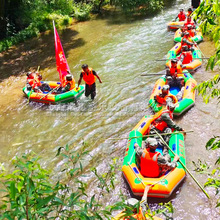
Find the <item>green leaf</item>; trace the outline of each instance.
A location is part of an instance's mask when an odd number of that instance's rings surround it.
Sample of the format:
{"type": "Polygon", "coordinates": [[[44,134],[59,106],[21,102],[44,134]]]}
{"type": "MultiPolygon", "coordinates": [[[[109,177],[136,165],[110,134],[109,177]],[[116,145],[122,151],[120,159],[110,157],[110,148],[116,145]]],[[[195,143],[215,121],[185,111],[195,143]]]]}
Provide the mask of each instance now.
{"type": "Polygon", "coordinates": [[[45,198],[41,199],[42,198],[38,199],[37,205],[37,209],[39,209],[46,205],[51,201],[54,199],[55,195],[54,193],[53,195],[51,195],[45,198]]]}
{"type": "Polygon", "coordinates": [[[15,181],[11,181],[10,184],[10,197],[11,199],[15,199],[16,192],[15,181]]]}

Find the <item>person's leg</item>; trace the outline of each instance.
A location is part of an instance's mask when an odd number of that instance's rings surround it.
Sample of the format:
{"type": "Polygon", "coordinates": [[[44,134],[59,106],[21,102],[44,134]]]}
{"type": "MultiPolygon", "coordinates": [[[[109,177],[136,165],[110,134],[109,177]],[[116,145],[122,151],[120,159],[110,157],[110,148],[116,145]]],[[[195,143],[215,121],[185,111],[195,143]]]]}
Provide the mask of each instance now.
{"type": "Polygon", "coordinates": [[[87,97],[91,94],[90,87],[88,84],[85,84],[85,96],[87,97]]]}
{"type": "Polygon", "coordinates": [[[93,101],[96,95],[96,84],[94,84],[96,83],[92,84],[90,90],[91,88],[91,98],[93,101]]]}

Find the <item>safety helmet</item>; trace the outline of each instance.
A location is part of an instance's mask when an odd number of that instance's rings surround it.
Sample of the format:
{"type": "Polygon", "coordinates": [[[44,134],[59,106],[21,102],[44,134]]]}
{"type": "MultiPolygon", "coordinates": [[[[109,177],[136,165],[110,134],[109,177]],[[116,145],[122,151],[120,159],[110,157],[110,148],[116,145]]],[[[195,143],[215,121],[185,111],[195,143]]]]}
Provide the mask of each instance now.
{"type": "Polygon", "coordinates": [[[72,75],[71,74],[67,74],[66,76],[66,80],[69,81],[73,80],[72,79],[72,75]]]}
{"type": "Polygon", "coordinates": [[[184,34],[185,36],[189,36],[189,32],[186,31],[184,34]]]}
{"type": "Polygon", "coordinates": [[[188,24],[187,27],[188,29],[192,29],[192,25],[190,24],[188,24]]]}
{"type": "Polygon", "coordinates": [[[173,111],[175,109],[175,105],[171,102],[170,101],[167,105],[167,109],[171,111],[173,111]]]}
{"type": "Polygon", "coordinates": [[[170,85],[165,85],[162,87],[162,91],[168,91],[170,87],[168,86],[170,85]]]}
{"type": "Polygon", "coordinates": [[[157,148],[158,144],[158,141],[154,138],[148,138],[147,137],[146,142],[147,147],[153,148],[153,149],[157,148]]]}
{"type": "Polygon", "coordinates": [[[180,12],[183,12],[185,10],[181,9],[180,8],[180,12]]]}
{"type": "Polygon", "coordinates": [[[171,63],[177,63],[178,61],[178,59],[171,59],[171,63]]]}
{"type": "Polygon", "coordinates": [[[185,51],[189,50],[188,49],[188,47],[189,46],[186,45],[182,46],[182,50],[185,51]]]}
{"type": "Polygon", "coordinates": [[[26,76],[28,76],[28,77],[33,73],[29,71],[30,72],[27,72],[26,76]]]}

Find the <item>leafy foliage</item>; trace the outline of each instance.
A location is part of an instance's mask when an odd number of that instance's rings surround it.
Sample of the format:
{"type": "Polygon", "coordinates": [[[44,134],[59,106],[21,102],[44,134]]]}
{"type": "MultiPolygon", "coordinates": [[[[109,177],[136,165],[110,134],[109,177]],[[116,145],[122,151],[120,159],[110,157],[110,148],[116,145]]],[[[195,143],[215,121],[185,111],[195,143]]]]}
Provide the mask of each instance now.
{"type": "Polygon", "coordinates": [[[213,70],[215,66],[219,66],[220,62],[220,4],[219,0],[211,0],[209,1],[202,1],[200,5],[196,11],[195,12],[196,16],[199,20],[201,24],[200,25],[201,28],[204,34],[208,35],[215,43],[216,49],[216,54],[211,57],[208,62],[207,69],[210,67],[213,70]]]}
{"type": "MultiPolygon", "coordinates": [[[[121,201],[103,208],[101,199],[104,197],[109,197],[110,193],[115,186],[115,175],[119,170],[118,158],[114,158],[112,164],[109,165],[109,169],[106,173],[100,174],[95,167],[91,169],[97,178],[93,185],[97,184],[100,190],[98,194],[86,195],[88,184],[80,179],[84,170],[82,165],[84,158],[88,155],[87,146],[85,143],[80,149],[76,150],[71,149],[67,144],[65,147],[59,147],[56,155],[57,159],[61,159],[59,170],[55,173],[43,168],[40,164],[41,159],[34,154],[25,154],[20,158],[16,157],[13,161],[15,169],[12,173],[7,173],[4,167],[0,164],[1,195],[0,204],[0,219],[59,219],[94,220],[111,219],[113,210],[125,210],[124,215],[129,216],[133,214],[133,208],[124,204],[125,197],[121,196],[121,201]]],[[[161,204],[161,208],[153,212],[148,207],[148,215],[151,217],[158,213],[163,214],[167,216],[174,211],[171,203],[165,205],[161,204]]],[[[140,202],[135,206],[140,207],[140,202]]]]}
{"type": "Polygon", "coordinates": [[[216,97],[220,102],[220,90],[219,85],[220,79],[220,75],[215,75],[214,78],[209,80],[205,81],[197,86],[196,88],[198,91],[200,95],[202,95],[203,98],[205,103],[208,103],[210,99],[216,97]]]}

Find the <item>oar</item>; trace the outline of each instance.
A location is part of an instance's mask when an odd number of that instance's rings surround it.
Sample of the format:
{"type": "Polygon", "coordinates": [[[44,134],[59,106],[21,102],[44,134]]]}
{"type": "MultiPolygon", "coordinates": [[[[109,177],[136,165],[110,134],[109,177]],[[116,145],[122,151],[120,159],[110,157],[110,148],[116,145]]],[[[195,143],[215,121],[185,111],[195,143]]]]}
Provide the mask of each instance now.
{"type": "MultiPolygon", "coordinates": [[[[154,61],[163,61],[172,60],[174,58],[170,59],[158,59],[154,61]]],[[[204,57],[202,58],[192,58],[195,59],[209,59],[209,57],[204,57]]]]}
{"type": "Polygon", "coordinates": [[[54,91],[59,87],[62,85],[58,85],[58,86],[49,92],[38,100],[41,100],[46,97],[46,96],[50,94],[54,91]]]}
{"type": "Polygon", "coordinates": [[[150,73],[148,74],[142,74],[139,76],[146,76],[159,75],[167,75],[164,73],[150,73]]]}
{"type": "MultiPolygon", "coordinates": [[[[116,140],[127,139],[131,139],[143,137],[153,137],[158,135],[154,134],[150,134],[148,135],[138,136],[130,137],[116,138],[108,138],[109,141],[109,139],[112,140],[116,140]]],[[[181,131],[169,133],[161,133],[161,135],[165,135],[163,136],[173,134],[184,133],[182,134],[187,133],[191,133],[195,131],[191,130],[188,130],[190,131],[181,131]]]]}
{"type": "MultiPolygon", "coordinates": [[[[188,169],[181,161],[182,160],[177,161],[182,165],[192,178],[204,193],[207,197],[208,198],[210,199],[210,197],[203,187],[201,185],[195,178],[188,169]]],[[[172,153],[175,157],[176,155],[174,152],[165,141],[161,135],[162,134],[160,134],[155,130],[154,130],[158,136],[159,136],[161,140],[168,148],[172,153]]]]}

